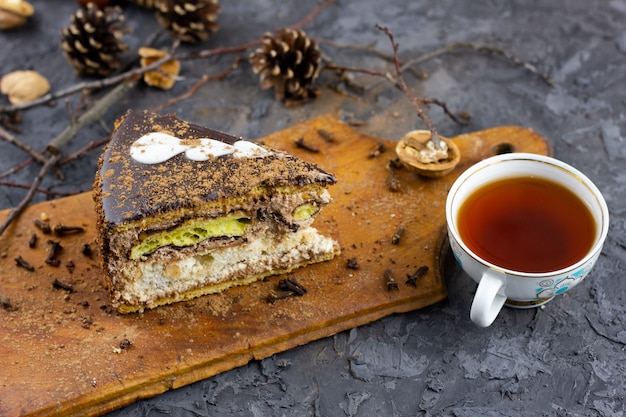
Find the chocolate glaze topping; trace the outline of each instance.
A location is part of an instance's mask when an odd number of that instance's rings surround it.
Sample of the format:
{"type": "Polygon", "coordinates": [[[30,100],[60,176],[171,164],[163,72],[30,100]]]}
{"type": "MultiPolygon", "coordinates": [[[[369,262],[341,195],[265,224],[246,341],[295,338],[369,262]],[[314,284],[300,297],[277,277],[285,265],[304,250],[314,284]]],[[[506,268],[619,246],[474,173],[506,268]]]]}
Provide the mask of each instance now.
{"type": "Polygon", "coordinates": [[[100,169],[96,176],[95,187],[96,196],[101,198],[102,205],[99,209],[107,228],[139,220],[175,209],[195,207],[205,202],[241,196],[258,186],[300,186],[317,183],[323,186],[335,183],[336,178],[313,164],[283,153],[271,151],[269,156],[257,158],[237,158],[230,155],[213,157],[206,161],[193,161],[180,154],[162,163],[152,164],[139,163],[130,157],[130,147],[138,139],[149,132],[164,132],[183,140],[209,138],[232,144],[240,138],[180,120],[174,115],[161,116],[156,114],[129,110],[123,118],[116,123],[116,129],[100,160],[100,169]]]}

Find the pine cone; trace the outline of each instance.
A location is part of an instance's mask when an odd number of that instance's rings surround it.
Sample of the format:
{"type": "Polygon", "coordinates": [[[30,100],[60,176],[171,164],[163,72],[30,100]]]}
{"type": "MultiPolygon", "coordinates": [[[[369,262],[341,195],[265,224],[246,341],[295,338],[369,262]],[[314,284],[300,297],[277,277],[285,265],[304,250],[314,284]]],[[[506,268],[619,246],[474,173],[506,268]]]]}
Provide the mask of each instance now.
{"type": "Polygon", "coordinates": [[[317,43],[306,35],[304,31],[287,28],[283,28],[276,36],[266,33],[263,39],[262,46],[252,53],[250,57],[254,73],[260,74],[261,88],[266,89],[273,87],[277,99],[300,99],[308,97],[310,93],[309,89],[319,74],[320,70],[321,55],[317,43]]]}
{"type": "Polygon", "coordinates": [[[129,0],[132,2],[143,8],[150,9],[154,9],[155,7],[155,0],[129,0]]]}
{"type": "Polygon", "coordinates": [[[70,25],[62,30],[62,41],[63,53],[74,68],[79,76],[90,75],[105,76],[117,70],[121,64],[119,54],[127,50],[127,46],[120,41],[126,31],[126,27],[121,23],[125,20],[120,7],[107,7],[101,10],[93,3],[88,3],[86,7],[82,7],[72,16],[70,25]]]}
{"type": "Polygon", "coordinates": [[[217,0],[156,0],[155,5],[157,18],[161,25],[173,36],[184,42],[191,43],[195,43],[201,41],[205,41],[209,38],[210,34],[218,30],[217,16],[221,9],[217,0]]]}

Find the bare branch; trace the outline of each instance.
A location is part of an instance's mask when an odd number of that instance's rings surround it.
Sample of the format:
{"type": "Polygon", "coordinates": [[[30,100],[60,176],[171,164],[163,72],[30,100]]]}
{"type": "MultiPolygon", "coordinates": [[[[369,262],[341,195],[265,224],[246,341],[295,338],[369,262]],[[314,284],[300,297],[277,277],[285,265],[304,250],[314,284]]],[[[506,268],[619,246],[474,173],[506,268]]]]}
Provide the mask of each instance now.
{"type": "Polygon", "coordinates": [[[103,97],[96,101],[94,105],[74,121],[70,121],[66,129],[57,136],[48,144],[47,149],[51,154],[57,154],[61,148],[73,138],[82,128],[96,120],[98,120],[110,106],[119,101],[122,96],[136,85],[137,79],[121,83],[115,87],[103,97]]]}
{"type": "Polygon", "coordinates": [[[305,18],[298,22],[290,26],[291,28],[296,29],[300,28],[304,26],[314,19],[323,9],[335,3],[337,0],[326,0],[313,9],[305,18]]]}
{"type": "Polygon", "coordinates": [[[35,178],[27,194],[17,206],[13,208],[5,220],[0,227],[0,237],[12,222],[16,219],[32,200],[32,199],[44,178],[50,169],[56,166],[57,163],[61,156],[57,154],[48,159],[42,166],[39,172],[35,178]]]}
{"type": "Polygon", "coordinates": [[[35,150],[27,144],[23,142],[1,127],[0,128],[0,138],[14,145],[25,152],[29,154],[32,159],[43,163],[46,161],[46,157],[42,154],[35,150]]]}
{"type": "Polygon", "coordinates": [[[376,27],[387,35],[392,46],[397,80],[396,83],[415,106],[417,111],[418,117],[424,122],[431,133],[431,139],[435,147],[436,148],[440,148],[440,139],[435,127],[430,117],[424,110],[422,104],[425,101],[422,99],[418,99],[408,87],[404,81],[398,57],[398,45],[395,41],[392,33],[387,27],[377,24],[376,27]]]}
{"type": "Polygon", "coordinates": [[[168,107],[181,101],[192,97],[199,88],[206,83],[210,81],[217,80],[221,80],[233,71],[237,69],[240,61],[245,59],[241,57],[237,57],[231,66],[219,73],[214,75],[209,75],[205,74],[187,91],[181,95],[173,98],[152,109],[153,112],[159,112],[168,107]]]}

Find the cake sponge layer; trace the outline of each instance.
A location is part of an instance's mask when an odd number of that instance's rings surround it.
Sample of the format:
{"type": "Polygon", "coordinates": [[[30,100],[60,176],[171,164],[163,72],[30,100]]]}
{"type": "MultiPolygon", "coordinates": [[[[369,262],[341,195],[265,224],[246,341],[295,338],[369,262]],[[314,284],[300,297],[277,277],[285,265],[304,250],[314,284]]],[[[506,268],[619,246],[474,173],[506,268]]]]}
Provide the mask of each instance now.
{"type": "Polygon", "coordinates": [[[129,313],[189,299],[202,295],[220,292],[232,286],[248,284],[268,276],[284,273],[309,264],[329,260],[339,253],[339,246],[333,239],[323,236],[315,228],[309,227],[284,235],[279,241],[272,237],[259,237],[253,241],[196,254],[169,263],[159,262],[127,261],[122,270],[114,273],[113,304],[121,313],[129,313]]]}

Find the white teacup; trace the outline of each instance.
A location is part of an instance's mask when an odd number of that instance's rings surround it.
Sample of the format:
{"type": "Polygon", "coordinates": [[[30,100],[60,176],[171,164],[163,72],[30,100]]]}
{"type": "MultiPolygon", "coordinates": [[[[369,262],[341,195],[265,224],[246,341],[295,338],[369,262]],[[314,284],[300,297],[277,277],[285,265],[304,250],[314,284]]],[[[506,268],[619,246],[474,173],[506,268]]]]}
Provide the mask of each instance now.
{"type": "Polygon", "coordinates": [[[607,205],[599,190],[586,176],[574,168],[556,159],[540,155],[524,153],[509,153],[488,158],[468,168],[455,182],[449,192],[446,203],[446,212],[448,231],[451,248],[457,261],[465,272],[474,280],[479,283],[471,308],[470,317],[473,322],[482,327],[490,326],[496,318],[504,304],[516,308],[530,308],[539,306],[549,301],[555,296],[572,288],[584,279],[597,261],[608,232],[609,216],[607,205]],[[577,261],[566,267],[550,272],[532,273],[504,268],[483,259],[474,253],[462,239],[458,230],[458,212],[465,200],[477,190],[487,183],[514,177],[533,177],[547,179],[563,186],[573,192],[590,211],[596,226],[595,238],[589,251],[577,261]]]}

